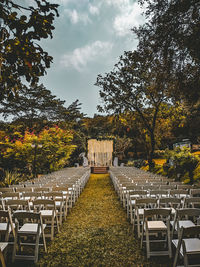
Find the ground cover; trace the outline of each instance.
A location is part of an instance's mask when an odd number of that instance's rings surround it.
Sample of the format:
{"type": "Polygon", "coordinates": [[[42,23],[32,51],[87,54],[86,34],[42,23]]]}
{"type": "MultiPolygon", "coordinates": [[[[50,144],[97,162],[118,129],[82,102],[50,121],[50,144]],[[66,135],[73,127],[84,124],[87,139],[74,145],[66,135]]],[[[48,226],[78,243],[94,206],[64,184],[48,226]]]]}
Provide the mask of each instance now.
{"type": "Polygon", "coordinates": [[[48,247],[48,253],[44,255],[39,262],[39,266],[169,266],[165,257],[159,264],[155,262],[148,262],[145,258],[144,253],[140,250],[138,241],[135,237],[132,228],[132,226],[126,218],[126,213],[120,205],[110,179],[108,175],[91,175],[90,179],[87,185],[75,206],[72,210],[62,228],[61,233],[57,235],[55,239],[48,247]]]}

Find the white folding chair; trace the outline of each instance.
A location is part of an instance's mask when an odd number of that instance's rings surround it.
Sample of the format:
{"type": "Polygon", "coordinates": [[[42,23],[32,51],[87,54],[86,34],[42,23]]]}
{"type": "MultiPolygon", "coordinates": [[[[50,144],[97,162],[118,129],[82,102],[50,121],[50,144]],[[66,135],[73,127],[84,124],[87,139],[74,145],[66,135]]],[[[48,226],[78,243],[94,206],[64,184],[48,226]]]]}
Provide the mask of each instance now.
{"type": "Polygon", "coordinates": [[[15,226],[16,232],[15,236],[14,243],[12,258],[12,262],[13,262],[18,259],[23,260],[32,260],[36,263],[38,260],[39,249],[39,245],[44,245],[45,252],[47,251],[45,237],[44,233],[44,229],[47,225],[43,224],[42,218],[40,213],[31,212],[25,211],[17,211],[13,213],[13,217],[15,221],[15,226]],[[20,253],[19,253],[17,255],[17,246],[19,251],[20,252],[21,252],[21,248],[25,246],[33,246],[35,247],[33,255],[28,255],[20,253]],[[40,237],[42,237],[43,243],[41,244],[39,243],[40,237]],[[23,222],[22,226],[20,226],[21,222],[23,222]],[[32,242],[35,241],[34,243],[32,242]]]}
{"type": "Polygon", "coordinates": [[[178,260],[179,256],[184,259],[184,266],[188,267],[189,266],[200,266],[200,226],[198,225],[199,226],[194,226],[186,228],[182,227],[181,226],[179,238],[177,239],[172,240],[172,244],[175,246],[176,250],[175,256],[173,264],[173,267],[176,267],[177,265],[178,260]],[[189,265],[189,257],[191,262],[192,256],[195,257],[195,262],[192,263],[192,265],[189,265]]]}
{"type": "Polygon", "coordinates": [[[185,208],[183,209],[177,209],[176,212],[173,223],[172,221],[171,223],[172,225],[172,237],[173,239],[175,232],[179,236],[180,231],[181,227],[182,227],[186,228],[195,226],[197,223],[197,219],[199,218],[200,214],[200,209],[196,208],[185,208]]]}
{"type": "Polygon", "coordinates": [[[44,222],[50,230],[50,234],[45,233],[46,238],[47,237],[50,237],[52,241],[54,238],[54,227],[56,226],[59,233],[59,225],[56,208],[54,200],[46,199],[37,199],[33,201],[33,206],[35,211],[40,212],[41,212],[41,216],[44,222]]]}
{"type": "Polygon", "coordinates": [[[136,197],[135,202],[135,209],[133,221],[133,231],[136,224],[137,226],[137,230],[138,238],[142,237],[141,236],[141,231],[143,219],[144,214],[144,210],[147,208],[156,208],[157,206],[157,199],[155,198],[141,198],[137,199],[136,197]]]}
{"type": "Polygon", "coordinates": [[[146,246],[147,258],[150,258],[150,256],[155,256],[168,255],[171,259],[172,255],[171,245],[170,226],[170,218],[171,210],[169,209],[163,209],[158,208],[154,209],[145,209],[144,212],[142,230],[141,244],[141,248],[142,248],[144,239],[144,236],[146,236],[146,246]],[[162,250],[156,251],[151,250],[151,248],[150,244],[155,242],[158,243],[163,243],[167,246],[168,250],[162,250]],[[153,235],[155,239],[151,240],[149,237],[153,235]],[[162,238],[164,235],[164,239],[162,238]]]}

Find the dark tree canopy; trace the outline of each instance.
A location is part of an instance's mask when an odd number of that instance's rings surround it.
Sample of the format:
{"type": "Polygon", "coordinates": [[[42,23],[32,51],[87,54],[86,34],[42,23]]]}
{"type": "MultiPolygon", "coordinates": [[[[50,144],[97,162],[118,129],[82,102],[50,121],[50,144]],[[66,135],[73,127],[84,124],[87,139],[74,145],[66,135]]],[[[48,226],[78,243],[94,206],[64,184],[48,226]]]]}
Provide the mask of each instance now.
{"type": "Polygon", "coordinates": [[[142,5],[146,4],[147,6],[145,13],[148,19],[148,22],[133,31],[137,34],[139,41],[139,46],[146,46],[147,41],[153,52],[162,54],[165,59],[165,64],[171,76],[167,84],[173,84],[173,90],[169,91],[171,95],[177,99],[183,99],[195,103],[200,97],[200,27],[199,23],[200,19],[200,0],[171,0],[173,1],[165,0],[138,0],[142,5]]]}
{"type": "Polygon", "coordinates": [[[151,147],[149,153],[149,161],[151,164],[155,147],[155,131],[157,118],[161,104],[170,100],[167,94],[166,82],[168,78],[168,74],[166,73],[164,64],[160,57],[154,55],[150,49],[146,48],[130,52],[125,52],[123,56],[120,57],[120,61],[116,64],[114,70],[104,76],[98,74],[96,85],[100,87],[100,96],[103,101],[103,108],[99,107],[99,111],[112,111],[119,114],[126,112],[136,112],[142,122],[143,126],[148,132],[151,142],[151,147]]]}
{"type": "Polygon", "coordinates": [[[42,85],[36,85],[29,88],[25,86],[23,86],[16,97],[10,101],[5,100],[1,101],[0,107],[0,111],[4,118],[12,117],[14,121],[17,120],[27,122],[27,126],[32,127],[34,122],[39,121],[47,120],[48,121],[58,121],[63,119],[67,110],[64,106],[65,101],[62,101],[55,96],[50,93],[52,92],[48,90],[42,85]]]}
{"type": "Polygon", "coordinates": [[[39,44],[39,41],[44,38],[52,37],[52,32],[54,29],[53,23],[56,15],[58,16],[58,10],[57,12],[58,5],[52,4],[45,0],[32,0],[31,4],[30,6],[26,6],[23,1],[11,0],[1,0],[0,3],[0,100],[6,97],[10,98],[18,92],[25,80],[32,85],[38,82],[39,77],[44,75],[47,67],[48,69],[53,58],[47,54],[39,44]]]}

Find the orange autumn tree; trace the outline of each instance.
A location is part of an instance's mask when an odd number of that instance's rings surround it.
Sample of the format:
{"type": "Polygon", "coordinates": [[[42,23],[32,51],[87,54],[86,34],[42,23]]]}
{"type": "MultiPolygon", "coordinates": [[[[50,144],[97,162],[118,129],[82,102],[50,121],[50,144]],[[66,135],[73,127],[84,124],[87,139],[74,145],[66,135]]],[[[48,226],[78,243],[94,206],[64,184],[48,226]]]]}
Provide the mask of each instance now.
{"type": "Polygon", "coordinates": [[[16,132],[14,140],[2,133],[1,136],[1,142],[0,142],[2,154],[1,160],[1,164],[4,169],[12,170],[16,170],[22,173],[28,173],[37,176],[38,173],[46,173],[57,170],[64,167],[67,163],[69,158],[75,147],[72,143],[73,135],[71,131],[62,129],[57,126],[52,127],[43,129],[38,135],[33,132],[26,131],[23,137],[20,133],[16,132]]]}

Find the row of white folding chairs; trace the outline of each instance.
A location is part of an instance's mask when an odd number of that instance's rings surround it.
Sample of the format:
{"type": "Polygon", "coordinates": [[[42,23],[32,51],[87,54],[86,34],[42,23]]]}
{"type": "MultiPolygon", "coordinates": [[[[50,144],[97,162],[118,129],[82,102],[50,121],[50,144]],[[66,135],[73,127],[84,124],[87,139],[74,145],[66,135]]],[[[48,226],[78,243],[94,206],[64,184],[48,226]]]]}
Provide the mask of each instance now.
{"type": "Polygon", "coordinates": [[[168,255],[171,259],[173,255],[172,250],[172,246],[175,250],[173,263],[173,267],[177,266],[179,255],[184,262],[184,266],[200,266],[200,226],[191,221],[188,217],[200,217],[200,209],[182,209],[176,211],[175,219],[173,223],[172,229],[176,228],[177,235],[176,237],[171,233],[170,228],[171,209],[156,208],[152,208],[148,209],[144,209],[142,221],[141,240],[140,239],[142,249],[144,243],[146,247],[147,258],[154,256],[168,255]],[[156,243],[155,242],[160,244],[159,246],[159,250],[152,249],[152,243],[156,243]],[[189,260],[191,260],[191,256],[195,256],[192,260],[196,261],[191,263],[196,265],[189,265],[189,260]],[[161,243],[164,243],[163,249],[161,250],[161,243]]]}

